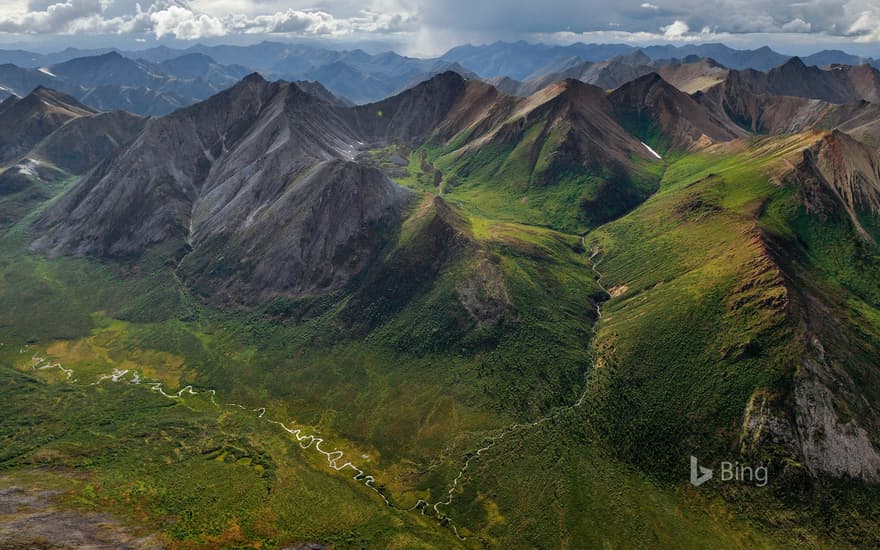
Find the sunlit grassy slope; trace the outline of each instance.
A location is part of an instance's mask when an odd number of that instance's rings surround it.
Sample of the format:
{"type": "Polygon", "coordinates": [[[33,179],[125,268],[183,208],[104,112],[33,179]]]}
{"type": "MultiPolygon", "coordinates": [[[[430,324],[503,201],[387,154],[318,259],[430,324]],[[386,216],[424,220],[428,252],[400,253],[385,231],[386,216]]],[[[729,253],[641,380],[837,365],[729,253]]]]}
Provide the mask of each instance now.
{"type": "Polygon", "coordinates": [[[545,133],[542,122],[536,121],[522,130],[522,134],[518,142],[507,144],[489,144],[472,151],[460,150],[461,143],[455,139],[442,145],[432,141],[410,154],[410,177],[401,179],[401,183],[420,189],[443,193],[450,201],[464,203],[475,212],[490,218],[539,225],[573,233],[580,233],[613,219],[636,206],[654,191],[663,167],[662,163],[632,159],[636,169],[628,174],[596,169],[585,170],[583,166],[554,162],[568,127],[561,122],[545,133]]]}
{"type": "Polygon", "coordinates": [[[865,346],[860,358],[857,351],[849,358],[853,373],[869,374],[878,343],[877,300],[877,250],[866,252],[866,245],[843,220],[821,219],[807,214],[795,187],[778,181],[793,154],[816,137],[811,135],[754,141],[745,151],[722,151],[685,158],[669,167],[661,191],[633,213],[590,235],[601,251],[604,280],[617,296],[607,304],[597,343],[601,358],[591,389],[602,408],[596,417],[629,460],[659,472],[681,472],[691,450],[707,455],[723,455],[737,436],[748,397],[759,387],[771,393],[785,393],[804,353],[798,338],[801,320],[794,312],[802,306],[800,292],[819,292],[827,298],[828,315],[848,331],[858,331],[865,346]]]}

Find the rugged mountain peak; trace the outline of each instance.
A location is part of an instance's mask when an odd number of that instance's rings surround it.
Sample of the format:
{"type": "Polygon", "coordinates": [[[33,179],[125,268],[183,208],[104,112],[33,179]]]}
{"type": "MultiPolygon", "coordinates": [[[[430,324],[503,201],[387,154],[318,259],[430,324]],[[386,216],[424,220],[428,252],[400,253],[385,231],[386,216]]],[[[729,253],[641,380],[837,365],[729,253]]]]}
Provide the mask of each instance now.
{"type": "Polygon", "coordinates": [[[650,73],[620,87],[609,95],[609,101],[613,104],[616,113],[626,127],[645,142],[652,141],[651,134],[659,130],[660,137],[653,139],[652,147],[661,151],[670,150],[688,150],[709,145],[716,142],[727,141],[740,137],[741,133],[715,116],[691,97],[667,82],[658,73],[650,73]]]}
{"type": "Polygon", "coordinates": [[[255,71],[246,76],[242,80],[242,82],[251,83],[265,83],[267,82],[263,76],[258,72],[255,71]]]}
{"type": "Polygon", "coordinates": [[[315,81],[308,81],[300,80],[293,83],[302,91],[338,107],[350,107],[354,105],[351,102],[335,95],[319,82],[315,81]]]}
{"type": "Polygon", "coordinates": [[[781,70],[791,71],[792,70],[803,70],[807,68],[807,66],[800,57],[794,56],[778,67],[781,70]]]}
{"type": "Polygon", "coordinates": [[[426,136],[446,114],[465,86],[460,76],[448,72],[380,104],[349,108],[333,105],[288,82],[270,83],[255,75],[201,103],[149,121],[143,132],[126,148],[83,178],[35,223],[43,234],[31,247],[52,255],[88,255],[119,259],[132,258],[157,245],[182,262],[181,273],[192,286],[212,300],[223,303],[255,304],[279,295],[295,296],[338,289],[371,261],[387,230],[392,230],[411,195],[376,170],[350,161],[366,142],[380,144],[426,136]],[[241,278],[225,277],[231,273],[242,274],[241,278]]]}
{"type": "Polygon", "coordinates": [[[572,78],[568,78],[549,85],[521,100],[508,124],[499,132],[499,136],[519,136],[523,122],[534,120],[545,120],[549,126],[561,121],[578,126],[584,121],[598,130],[611,121],[606,119],[611,110],[605,90],[572,78]]]}
{"type": "Polygon", "coordinates": [[[10,96],[6,98],[0,102],[0,115],[2,113],[21,99],[19,96],[14,95],[10,95],[10,96]]]}
{"type": "Polygon", "coordinates": [[[379,102],[352,108],[354,128],[374,143],[409,143],[428,136],[446,117],[449,112],[466,91],[466,80],[460,75],[452,71],[445,71],[397,95],[379,102]]]}
{"type": "Polygon", "coordinates": [[[606,102],[606,93],[604,89],[573,78],[566,78],[566,79],[556,82],[533,94],[527,100],[533,101],[548,98],[555,103],[561,106],[567,106],[575,104],[592,103],[601,104],[606,102]]]}
{"type": "Polygon", "coordinates": [[[656,72],[651,72],[635,79],[622,87],[630,86],[635,88],[659,86],[674,88],[664,80],[661,75],[656,72]]]}
{"type": "Polygon", "coordinates": [[[514,102],[513,98],[508,97],[496,87],[478,80],[470,80],[465,83],[464,92],[450,109],[443,121],[432,134],[442,142],[446,142],[467,128],[471,128],[471,132],[478,133],[498,122],[499,118],[503,116],[499,107],[499,103],[505,101],[514,102]]]}
{"type": "Polygon", "coordinates": [[[465,79],[462,75],[455,71],[451,70],[446,70],[419,84],[412,88],[413,93],[419,90],[458,90],[463,86],[465,79]]]}
{"type": "MultiPolygon", "coordinates": [[[[84,105],[70,95],[39,85],[29,95],[44,101],[53,106],[64,108],[72,112],[79,112],[83,115],[96,113],[97,111],[84,105]]],[[[27,96],[22,99],[27,99],[27,96]]]]}
{"type": "Polygon", "coordinates": [[[832,103],[843,104],[862,99],[875,102],[880,101],[880,74],[871,66],[841,66],[824,70],[814,66],[808,66],[800,59],[795,57],[767,72],[751,70],[730,71],[726,79],[727,87],[730,92],[748,91],[753,94],[762,95],[791,96],[818,99],[832,103]]]}
{"type": "Polygon", "coordinates": [[[880,221],[880,157],[872,150],[839,129],[827,133],[814,145],[804,151],[802,161],[795,170],[795,178],[801,185],[802,199],[808,211],[821,216],[834,216],[842,210],[862,237],[870,241],[875,240],[861,224],[865,217],[880,221]]]}
{"type": "Polygon", "coordinates": [[[614,59],[619,62],[634,66],[641,65],[650,65],[654,61],[640,49],[638,49],[631,53],[619,56],[614,59]]]}
{"type": "Polygon", "coordinates": [[[680,63],[676,62],[666,64],[658,68],[657,72],[661,75],[663,79],[685,93],[692,94],[706,90],[724,80],[729,72],[727,68],[711,59],[698,58],[694,60],[684,60],[680,63]]]}
{"type": "Polygon", "coordinates": [[[52,90],[40,87],[23,98],[8,99],[0,108],[0,164],[15,159],[23,155],[43,139],[72,119],[93,115],[97,112],[84,106],[68,95],[52,90]]]}

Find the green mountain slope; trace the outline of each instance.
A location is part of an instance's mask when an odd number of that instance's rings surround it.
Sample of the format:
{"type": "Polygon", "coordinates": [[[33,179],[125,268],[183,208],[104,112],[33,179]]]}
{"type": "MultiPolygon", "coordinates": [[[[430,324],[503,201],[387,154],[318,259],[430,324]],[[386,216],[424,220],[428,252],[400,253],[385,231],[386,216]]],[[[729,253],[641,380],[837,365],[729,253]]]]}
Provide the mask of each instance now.
{"type": "Polygon", "coordinates": [[[511,98],[484,84],[470,82],[465,96],[424,145],[414,153],[411,162],[416,169],[411,184],[424,189],[442,190],[453,200],[463,201],[485,216],[546,226],[571,232],[580,232],[615,218],[644,200],[655,188],[660,166],[656,158],[615,120],[612,107],[603,90],[574,80],[568,80],[551,85],[527,98],[511,98]]]}
{"type": "MultiPolygon", "coordinates": [[[[870,404],[875,395],[876,316],[853,314],[877,308],[876,285],[868,274],[876,271],[877,248],[845,215],[846,207],[827,181],[807,180],[805,165],[792,172],[789,165],[843,141],[856,148],[855,142],[838,135],[806,134],[755,142],[745,151],[730,156],[724,149],[680,161],[668,169],[663,190],[634,213],[606,227],[593,238],[604,253],[603,272],[615,298],[607,306],[597,343],[601,356],[593,389],[606,411],[611,436],[632,460],[659,472],[680,472],[690,450],[719,455],[732,444],[749,451],[753,443],[765,451],[777,444],[793,455],[808,456],[806,468],[876,480],[880,458],[859,430],[876,431],[870,404]],[[835,379],[834,411],[809,403],[825,395],[825,376],[835,379]],[[813,449],[817,429],[830,440],[838,435],[845,440],[813,449]],[[769,414],[780,425],[774,434],[766,418],[753,418],[752,414],[769,414]],[[846,346],[827,347],[823,342],[849,342],[846,346]],[[824,201],[825,213],[815,211],[817,201],[824,201]],[[753,440],[775,436],[775,442],[753,440]]],[[[855,186],[870,193],[867,180],[855,186]]],[[[851,180],[872,174],[850,173],[851,180]]]]}
{"type": "MultiPolygon", "coordinates": [[[[609,545],[702,547],[708,539],[722,547],[849,546],[876,543],[876,514],[869,511],[878,497],[875,442],[878,325],[876,293],[877,249],[854,225],[830,182],[810,170],[829,148],[845,147],[849,159],[859,157],[856,142],[841,135],[816,133],[736,142],[684,157],[668,166],[659,192],[629,214],[589,234],[585,239],[597,261],[602,283],[610,292],[595,339],[596,359],[583,405],[565,409],[542,424],[507,435],[467,470],[452,506],[479,536],[499,546],[518,544],[558,546],[577,540],[587,547],[609,545]],[[770,466],[768,487],[716,483],[693,490],[686,482],[690,455],[715,468],[723,459],[770,466]],[[862,480],[833,481],[838,475],[862,480]],[[819,195],[825,210],[816,211],[819,195]]],[[[871,175],[868,164],[841,177],[871,195],[871,175]]]]}

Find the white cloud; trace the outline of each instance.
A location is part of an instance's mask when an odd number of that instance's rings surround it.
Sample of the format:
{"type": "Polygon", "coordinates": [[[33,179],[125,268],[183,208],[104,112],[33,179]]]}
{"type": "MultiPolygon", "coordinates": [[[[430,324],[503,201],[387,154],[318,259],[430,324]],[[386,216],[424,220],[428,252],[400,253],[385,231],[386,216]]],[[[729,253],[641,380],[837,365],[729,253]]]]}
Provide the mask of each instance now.
{"type": "Polygon", "coordinates": [[[101,13],[104,8],[99,0],[68,0],[47,6],[44,10],[30,11],[17,15],[0,19],[0,32],[17,33],[30,33],[43,34],[61,32],[65,30],[72,22],[83,19],[88,19],[101,13]]]}
{"type": "Polygon", "coordinates": [[[641,8],[646,9],[653,10],[655,11],[660,10],[660,6],[652,3],[646,2],[645,2],[640,5],[641,8]]]}
{"type": "Polygon", "coordinates": [[[812,28],[811,23],[807,22],[800,18],[796,18],[781,26],[781,31],[785,32],[796,33],[807,33],[811,32],[812,28]]]}
{"type": "Polygon", "coordinates": [[[254,17],[234,16],[229,19],[229,27],[233,30],[249,33],[296,33],[319,34],[331,34],[338,30],[338,24],[334,17],[324,11],[300,11],[291,9],[284,12],[278,12],[267,15],[259,15],[254,17]]]}
{"type": "Polygon", "coordinates": [[[857,37],[855,41],[862,42],[873,42],[880,41],[880,15],[866,11],[862,13],[854,23],[848,28],[848,33],[857,37]]]}
{"type": "Polygon", "coordinates": [[[194,40],[231,34],[279,34],[305,36],[343,36],[355,33],[391,33],[412,29],[416,19],[413,14],[395,13],[380,13],[363,10],[350,17],[339,18],[326,11],[289,9],[266,14],[248,15],[240,13],[210,14],[197,10],[183,0],[157,0],[144,9],[136,2],[133,12],[112,16],[108,15],[119,7],[114,0],[65,0],[61,2],[49,3],[32,0],[26,13],[5,15],[0,11],[0,33],[27,34],[151,34],[158,38],[169,37],[182,40],[194,40]]]}
{"type": "Polygon", "coordinates": [[[689,33],[689,26],[684,21],[676,20],[671,24],[660,28],[665,38],[671,40],[680,39],[689,33]]]}
{"type": "Polygon", "coordinates": [[[171,5],[166,8],[149,13],[149,18],[152,24],[152,31],[158,39],[167,36],[185,40],[190,40],[208,37],[222,36],[226,34],[225,24],[217,18],[202,14],[198,14],[189,9],[176,5],[171,5]]]}

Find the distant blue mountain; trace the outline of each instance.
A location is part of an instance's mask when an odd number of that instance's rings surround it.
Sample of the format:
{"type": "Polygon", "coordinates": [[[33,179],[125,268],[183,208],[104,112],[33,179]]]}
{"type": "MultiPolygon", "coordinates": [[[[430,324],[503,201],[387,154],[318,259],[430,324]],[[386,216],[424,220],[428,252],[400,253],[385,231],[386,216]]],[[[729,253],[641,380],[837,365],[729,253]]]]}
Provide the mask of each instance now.
{"type": "MultiPolygon", "coordinates": [[[[481,78],[497,82],[507,79],[532,83],[541,82],[560,74],[581,74],[591,65],[636,55],[645,57],[642,67],[659,66],[672,60],[711,59],[730,69],[768,71],[785,63],[791,58],[768,47],[746,50],[735,49],[719,43],[636,47],[626,44],[576,44],[566,45],[532,44],[524,41],[458,46],[436,58],[412,58],[390,51],[372,55],[360,49],[338,50],[311,45],[264,41],[249,46],[196,44],[183,50],[162,46],[138,51],[66,49],[49,55],[19,50],[0,50],[0,98],[9,94],[24,95],[38,85],[50,86],[66,92],[99,108],[120,108],[143,114],[161,114],[205,98],[233,84],[251,72],[259,72],[269,79],[319,82],[332,94],[344,102],[364,103],[381,99],[448,69],[470,78],[481,78]]],[[[806,66],[855,65],[868,63],[880,68],[880,60],[859,57],[840,50],[826,50],[802,58],[806,66]]],[[[626,77],[627,71],[611,71],[618,63],[604,70],[608,79],[593,75],[596,84],[608,87],[626,77]]]]}

